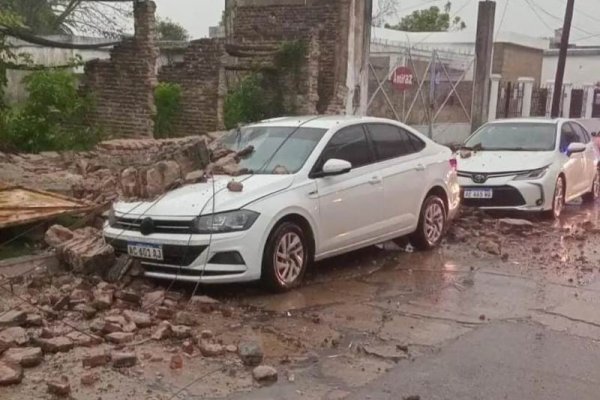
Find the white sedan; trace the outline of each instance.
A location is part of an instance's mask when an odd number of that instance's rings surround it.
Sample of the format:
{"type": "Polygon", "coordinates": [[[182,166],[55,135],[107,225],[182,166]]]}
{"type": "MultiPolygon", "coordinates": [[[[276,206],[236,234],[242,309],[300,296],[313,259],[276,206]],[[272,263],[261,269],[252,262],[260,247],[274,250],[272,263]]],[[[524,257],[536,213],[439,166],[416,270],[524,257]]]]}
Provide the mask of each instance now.
{"type": "Polygon", "coordinates": [[[428,249],[437,246],[443,238],[449,220],[456,214],[460,201],[460,191],[451,149],[435,143],[409,127],[394,121],[373,118],[318,116],[273,119],[232,131],[220,140],[233,151],[253,146],[253,151],[239,163],[251,173],[240,177],[216,176],[207,182],[183,187],[167,194],[156,202],[116,203],[104,230],[104,237],[116,250],[140,259],[148,277],[207,283],[223,283],[261,280],[275,290],[289,290],[301,282],[309,263],[407,235],[418,249],[428,249]],[[227,185],[233,179],[243,184],[242,192],[227,189],[227,185]]]}
{"type": "Polygon", "coordinates": [[[577,121],[565,119],[550,120],[538,119],[516,119],[495,121],[485,125],[468,138],[459,153],[458,162],[458,172],[463,198],[463,205],[488,209],[506,209],[542,212],[552,218],[558,218],[562,213],[565,203],[582,196],[585,202],[595,201],[600,196],[599,151],[586,129],[577,121]]]}

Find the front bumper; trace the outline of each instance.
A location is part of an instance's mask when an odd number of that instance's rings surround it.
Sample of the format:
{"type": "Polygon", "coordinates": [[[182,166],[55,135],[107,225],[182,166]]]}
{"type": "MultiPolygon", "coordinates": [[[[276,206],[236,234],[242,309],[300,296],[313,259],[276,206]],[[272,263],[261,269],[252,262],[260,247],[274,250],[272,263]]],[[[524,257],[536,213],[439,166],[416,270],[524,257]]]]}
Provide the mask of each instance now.
{"type": "Polygon", "coordinates": [[[543,211],[552,210],[552,195],[554,190],[545,180],[517,181],[505,178],[501,178],[491,179],[484,184],[474,184],[472,180],[468,178],[460,177],[459,181],[461,188],[461,197],[462,205],[466,207],[473,207],[491,210],[543,211]],[[464,194],[465,190],[471,189],[492,189],[493,194],[491,199],[465,199],[464,194]]]}
{"type": "Polygon", "coordinates": [[[207,235],[159,233],[144,236],[139,232],[113,228],[107,225],[104,229],[103,234],[106,242],[114,247],[117,254],[126,254],[128,243],[139,243],[163,246],[163,260],[153,260],[141,258],[135,258],[141,262],[145,272],[145,276],[153,278],[201,283],[225,283],[246,282],[260,279],[261,270],[262,252],[258,250],[262,248],[259,242],[262,235],[251,228],[247,231],[223,234],[207,235]],[[235,254],[240,255],[231,263],[226,263],[232,257],[214,257],[218,254],[235,254]]]}

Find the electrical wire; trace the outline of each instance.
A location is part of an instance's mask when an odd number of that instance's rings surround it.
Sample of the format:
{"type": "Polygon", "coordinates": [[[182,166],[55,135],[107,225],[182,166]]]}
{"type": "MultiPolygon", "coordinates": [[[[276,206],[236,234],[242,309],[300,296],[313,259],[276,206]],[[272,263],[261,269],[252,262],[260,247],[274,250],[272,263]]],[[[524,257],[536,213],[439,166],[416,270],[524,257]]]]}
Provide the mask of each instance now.
{"type": "MultiPolygon", "coordinates": [[[[538,9],[545,14],[554,19],[561,22],[564,21],[564,18],[555,15],[551,13],[544,8],[538,5],[535,1],[536,0],[525,0],[530,6],[533,10],[534,7],[538,9]]],[[[573,29],[574,29],[586,34],[593,34],[592,32],[582,29],[576,26],[572,25],[573,29]]],[[[539,15],[536,11],[536,13],[537,14],[539,19],[539,15]]]]}
{"type": "Polygon", "coordinates": [[[510,0],[505,0],[505,3],[501,18],[495,34],[494,42],[496,41],[500,32],[507,13],[508,8],[510,0]]]}

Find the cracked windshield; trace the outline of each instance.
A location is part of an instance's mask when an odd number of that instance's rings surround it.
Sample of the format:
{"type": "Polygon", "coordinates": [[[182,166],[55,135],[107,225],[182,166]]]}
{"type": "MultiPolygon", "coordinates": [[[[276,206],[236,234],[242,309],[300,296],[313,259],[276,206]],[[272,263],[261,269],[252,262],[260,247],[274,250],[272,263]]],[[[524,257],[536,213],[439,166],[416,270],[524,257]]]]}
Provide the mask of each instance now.
{"type": "Polygon", "coordinates": [[[597,0],[0,0],[0,399],[165,400],[599,400],[600,375],[600,19],[597,0]]]}

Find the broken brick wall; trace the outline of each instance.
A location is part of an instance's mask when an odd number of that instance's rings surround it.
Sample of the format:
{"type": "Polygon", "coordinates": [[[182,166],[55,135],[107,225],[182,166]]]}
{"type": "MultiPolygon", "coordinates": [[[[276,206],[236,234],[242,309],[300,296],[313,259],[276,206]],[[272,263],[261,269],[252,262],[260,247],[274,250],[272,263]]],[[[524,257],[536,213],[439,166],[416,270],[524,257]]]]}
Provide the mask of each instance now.
{"type": "Polygon", "coordinates": [[[109,60],[94,60],[87,63],[85,67],[85,74],[82,81],[82,89],[94,96],[95,108],[90,118],[91,123],[102,128],[108,134],[115,137],[153,137],[154,125],[153,119],[155,114],[154,95],[154,89],[157,83],[156,66],[159,53],[155,37],[155,16],[156,6],[153,1],[146,2],[136,2],[134,6],[135,30],[135,37],[125,39],[113,49],[109,60]]]}
{"type": "Polygon", "coordinates": [[[236,43],[259,41],[311,40],[316,30],[318,39],[318,93],[319,99],[317,108],[319,112],[336,112],[344,109],[343,101],[347,67],[348,49],[348,35],[351,0],[229,0],[225,18],[228,38],[236,43]]]}
{"type": "Polygon", "coordinates": [[[183,62],[165,66],[159,71],[158,81],[180,84],[182,90],[181,109],[174,122],[174,130],[173,134],[181,136],[190,135],[199,135],[222,129],[222,118],[218,110],[222,107],[220,103],[219,89],[221,68],[221,59],[224,54],[224,41],[220,39],[202,39],[191,42],[185,53],[183,62]]]}

